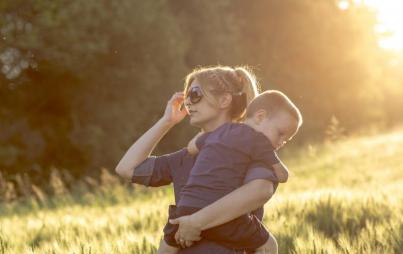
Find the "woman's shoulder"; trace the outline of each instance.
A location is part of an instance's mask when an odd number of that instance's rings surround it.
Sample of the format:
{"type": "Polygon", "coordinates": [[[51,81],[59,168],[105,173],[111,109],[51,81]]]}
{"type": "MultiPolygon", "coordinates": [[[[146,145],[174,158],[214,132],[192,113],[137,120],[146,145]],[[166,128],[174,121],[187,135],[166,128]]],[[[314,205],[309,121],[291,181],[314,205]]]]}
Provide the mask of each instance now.
{"type": "Polygon", "coordinates": [[[210,135],[208,136],[218,136],[226,134],[230,134],[242,132],[251,132],[253,129],[247,125],[243,123],[237,123],[232,122],[228,123],[225,123],[220,126],[214,130],[210,132],[205,133],[210,135]]]}
{"type": "Polygon", "coordinates": [[[254,137],[255,135],[256,137],[256,131],[251,127],[243,123],[228,123],[222,130],[220,134],[221,134],[222,137],[229,138],[234,138],[241,139],[245,138],[249,139],[254,137]]]}
{"type": "Polygon", "coordinates": [[[157,156],[155,156],[156,158],[165,159],[171,162],[176,161],[180,161],[185,157],[189,155],[186,147],[185,147],[173,152],[157,156]]]}

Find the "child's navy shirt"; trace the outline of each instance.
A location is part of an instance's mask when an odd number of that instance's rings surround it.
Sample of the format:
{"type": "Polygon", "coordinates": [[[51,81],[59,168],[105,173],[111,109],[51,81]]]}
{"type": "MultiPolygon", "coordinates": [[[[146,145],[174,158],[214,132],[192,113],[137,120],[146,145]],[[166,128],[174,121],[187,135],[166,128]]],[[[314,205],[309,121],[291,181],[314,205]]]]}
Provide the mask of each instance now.
{"type": "MultiPolygon", "coordinates": [[[[193,156],[188,153],[186,147],[173,153],[160,156],[151,156],[133,170],[132,182],[143,185],[155,187],[173,184],[175,199],[175,203],[178,204],[182,188],[186,185],[191,170],[195,163],[197,156],[193,156]]],[[[191,247],[179,250],[178,254],[203,254],[207,253],[226,254],[239,254],[244,252],[229,249],[217,243],[203,239],[191,246],[191,247]]],[[[265,179],[274,183],[275,190],[277,189],[278,181],[273,171],[263,165],[257,164],[250,164],[244,178],[243,182],[247,183],[257,179],[265,179]]],[[[261,207],[253,212],[261,221],[263,218],[263,208],[261,207]]]]}
{"type": "Polygon", "coordinates": [[[226,123],[211,132],[203,134],[197,139],[196,144],[199,150],[199,153],[189,176],[186,184],[182,189],[178,206],[182,206],[202,208],[205,207],[243,185],[248,166],[252,164],[259,164],[266,168],[271,168],[273,164],[276,164],[280,162],[269,139],[262,133],[245,124],[239,123],[226,123]]]}

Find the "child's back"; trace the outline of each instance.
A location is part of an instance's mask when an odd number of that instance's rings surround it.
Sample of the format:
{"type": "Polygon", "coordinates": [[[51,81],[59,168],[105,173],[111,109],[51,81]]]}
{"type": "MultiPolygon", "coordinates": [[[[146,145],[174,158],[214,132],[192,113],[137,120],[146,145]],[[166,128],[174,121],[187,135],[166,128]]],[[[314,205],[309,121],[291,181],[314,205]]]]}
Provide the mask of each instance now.
{"type": "Polygon", "coordinates": [[[262,133],[258,132],[248,125],[240,123],[226,123],[210,133],[205,133],[197,139],[196,144],[200,152],[190,173],[188,181],[182,190],[180,199],[177,205],[182,206],[202,208],[210,204],[241,186],[243,183],[246,171],[251,162],[260,164],[264,167],[269,168],[280,162],[270,142],[262,133]]]}

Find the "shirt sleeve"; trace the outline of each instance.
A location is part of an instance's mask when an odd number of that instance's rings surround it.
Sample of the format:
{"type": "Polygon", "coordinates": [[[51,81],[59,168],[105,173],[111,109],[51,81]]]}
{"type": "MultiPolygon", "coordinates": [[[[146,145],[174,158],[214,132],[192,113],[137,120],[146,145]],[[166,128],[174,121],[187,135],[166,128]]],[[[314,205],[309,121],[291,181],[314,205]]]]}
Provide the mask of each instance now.
{"type": "Polygon", "coordinates": [[[263,165],[256,163],[251,166],[247,171],[243,184],[245,184],[254,180],[259,179],[264,179],[272,182],[273,184],[274,190],[273,194],[275,193],[277,189],[279,184],[278,179],[273,170],[272,170],[268,168],[263,165]]]}
{"type": "Polygon", "coordinates": [[[252,162],[259,163],[263,163],[261,164],[266,165],[267,168],[271,168],[272,165],[280,163],[280,160],[276,152],[271,144],[270,140],[262,134],[258,134],[253,137],[251,141],[253,145],[251,149],[251,153],[250,154],[252,162]]]}
{"type": "Polygon", "coordinates": [[[180,151],[170,154],[159,156],[150,156],[133,170],[132,182],[143,185],[152,187],[156,187],[170,184],[172,181],[172,166],[176,161],[181,159],[184,153],[182,148],[180,151]]]}
{"type": "Polygon", "coordinates": [[[143,162],[134,169],[132,177],[132,183],[135,183],[147,186],[149,187],[152,174],[153,174],[156,157],[152,156],[154,157],[149,157],[143,162]]]}
{"type": "Polygon", "coordinates": [[[272,170],[268,168],[263,165],[255,164],[247,170],[244,180],[244,184],[257,179],[265,179],[270,181],[274,183],[278,183],[278,179],[273,170],[272,170]]]}

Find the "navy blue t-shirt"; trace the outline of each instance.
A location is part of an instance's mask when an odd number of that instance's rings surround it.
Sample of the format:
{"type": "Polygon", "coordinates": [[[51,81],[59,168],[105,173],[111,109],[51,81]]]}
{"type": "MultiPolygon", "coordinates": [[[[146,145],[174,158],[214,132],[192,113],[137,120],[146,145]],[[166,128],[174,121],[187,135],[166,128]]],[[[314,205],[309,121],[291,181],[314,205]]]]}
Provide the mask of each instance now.
{"type": "Polygon", "coordinates": [[[280,162],[269,139],[262,133],[243,123],[226,123],[211,132],[201,135],[196,142],[199,152],[186,184],[182,189],[178,206],[182,206],[202,208],[205,207],[243,185],[245,176],[248,168],[252,163],[263,165],[263,167],[270,168],[275,164],[280,162]]]}
{"type": "MultiPolygon", "coordinates": [[[[147,186],[155,187],[173,184],[175,199],[175,203],[178,204],[180,193],[187,181],[191,170],[198,156],[193,156],[188,153],[186,147],[173,153],[160,156],[151,156],[133,170],[132,182],[135,183],[147,186]]],[[[244,252],[229,249],[217,243],[203,239],[188,248],[178,250],[178,254],[203,254],[207,253],[222,254],[239,254],[244,252]]],[[[274,183],[275,191],[279,183],[274,173],[261,165],[255,164],[251,164],[245,176],[244,184],[257,179],[265,179],[274,183]]],[[[264,211],[262,207],[252,212],[262,221],[264,211]]]]}

